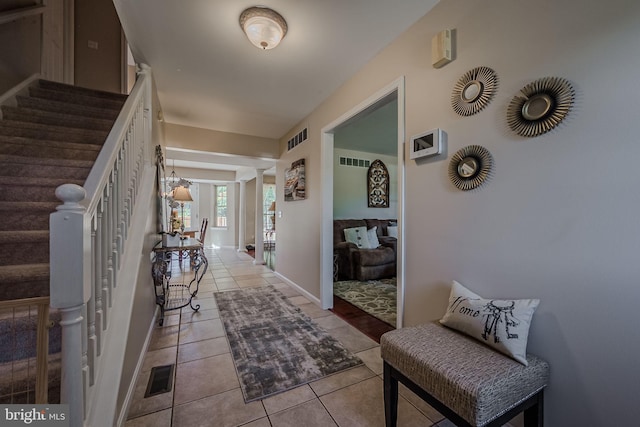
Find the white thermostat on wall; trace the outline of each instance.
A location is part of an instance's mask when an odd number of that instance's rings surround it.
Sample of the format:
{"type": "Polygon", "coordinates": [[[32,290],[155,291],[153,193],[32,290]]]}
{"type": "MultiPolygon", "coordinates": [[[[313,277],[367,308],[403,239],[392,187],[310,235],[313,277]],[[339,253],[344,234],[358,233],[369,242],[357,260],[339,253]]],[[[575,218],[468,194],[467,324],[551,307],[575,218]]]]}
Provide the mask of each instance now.
{"type": "Polygon", "coordinates": [[[444,132],[439,128],[411,137],[410,159],[415,159],[440,154],[442,150],[442,140],[444,132]]]}

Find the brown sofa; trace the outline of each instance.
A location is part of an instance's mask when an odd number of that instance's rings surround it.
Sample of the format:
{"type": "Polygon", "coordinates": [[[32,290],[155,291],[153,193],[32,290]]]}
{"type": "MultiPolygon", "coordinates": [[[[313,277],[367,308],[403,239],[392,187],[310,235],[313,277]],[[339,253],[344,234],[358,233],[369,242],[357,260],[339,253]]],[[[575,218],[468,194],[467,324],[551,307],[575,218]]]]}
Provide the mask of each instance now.
{"type": "Polygon", "coordinates": [[[397,238],[388,236],[387,227],[390,223],[398,223],[392,219],[342,219],[334,221],[334,280],[358,280],[362,281],[393,277],[396,275],[397,238]],[[361,249],[354,244],[346,241],[344,232],[346,228],[362,227],[370,229],[377,225],[377,236],[381,247],[373,249],[361,249]]]}

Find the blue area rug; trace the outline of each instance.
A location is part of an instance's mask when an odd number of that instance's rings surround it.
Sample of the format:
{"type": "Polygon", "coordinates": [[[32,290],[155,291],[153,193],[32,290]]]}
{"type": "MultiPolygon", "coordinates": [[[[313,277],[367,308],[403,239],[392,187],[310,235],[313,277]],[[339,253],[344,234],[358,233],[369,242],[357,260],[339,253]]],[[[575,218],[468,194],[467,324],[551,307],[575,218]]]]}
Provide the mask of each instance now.
{"type": "Polygon", "coordinates": [[[339,342],[318,326],[286,297],[272,286],[214,293],[223,322],[246,403],[261,399],[362,364],[361,360],[352,354],[339,342]]]}

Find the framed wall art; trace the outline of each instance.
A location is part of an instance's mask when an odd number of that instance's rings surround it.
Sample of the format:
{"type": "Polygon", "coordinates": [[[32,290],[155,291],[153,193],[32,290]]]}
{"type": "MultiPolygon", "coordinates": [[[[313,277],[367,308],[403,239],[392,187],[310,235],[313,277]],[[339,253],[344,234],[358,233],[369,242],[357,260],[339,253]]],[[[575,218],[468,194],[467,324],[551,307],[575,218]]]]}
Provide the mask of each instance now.
{"type": "Polygon", "coordinates": [[[385,165],[381,160],[377,159],[370,164],[367,175],[367,185],[368,207],[379,208],[389,208],[389,190],[390,186],[389,181],[389,173],[385,165]]]}
{"type": "Polygon", "coordinates": [[[284,197],[284,201],[289,201],[302,200],[306,198],[305,185],[305,159],[301,159],[292,163],[291,168],[286,169],[285,174],[284,197]]]}

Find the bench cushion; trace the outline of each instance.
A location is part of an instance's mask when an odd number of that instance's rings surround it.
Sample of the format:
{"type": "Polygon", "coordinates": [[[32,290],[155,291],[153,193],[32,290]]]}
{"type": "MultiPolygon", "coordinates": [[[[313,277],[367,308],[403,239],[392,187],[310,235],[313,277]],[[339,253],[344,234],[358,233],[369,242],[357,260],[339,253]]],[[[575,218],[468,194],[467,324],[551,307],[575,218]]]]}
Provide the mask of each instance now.
{"type": "Polygon", "coordinates": [[[428,393],[472,425],[483,426],[538,392],[546,386],[549,378],[549,366],[545,361],[533,355],[527,355],[528,366],[523,365],[462,334],[435,323],[399,329],[384,334],[381,338],[381,355],[384,360],[411,380],[428,393]]]}

